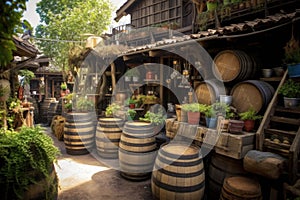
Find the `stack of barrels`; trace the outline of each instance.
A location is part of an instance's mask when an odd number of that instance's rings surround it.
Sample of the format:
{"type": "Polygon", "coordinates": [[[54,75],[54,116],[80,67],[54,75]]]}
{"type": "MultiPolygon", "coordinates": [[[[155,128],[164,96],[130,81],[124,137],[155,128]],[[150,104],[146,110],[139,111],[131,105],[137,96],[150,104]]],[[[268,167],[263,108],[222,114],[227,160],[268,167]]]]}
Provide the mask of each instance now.
{"type": "Polygon", "coordinates": [[[251,108],[258,112],[263,112],[271,100],[275,92],[273,87],[268,83],[263,81],[257,80],[259,65],[256,58],[243,51],[239,50],[225,50],[220,52],[215,56],[212,69],[213,78],[199,83],[195,88],[195,93],[199,102],[205,104],[211,104],[217,101],[220,95],[228,94],[232,96],[232,105],[236,108],[238,112],[244,112],[251,108]]]}

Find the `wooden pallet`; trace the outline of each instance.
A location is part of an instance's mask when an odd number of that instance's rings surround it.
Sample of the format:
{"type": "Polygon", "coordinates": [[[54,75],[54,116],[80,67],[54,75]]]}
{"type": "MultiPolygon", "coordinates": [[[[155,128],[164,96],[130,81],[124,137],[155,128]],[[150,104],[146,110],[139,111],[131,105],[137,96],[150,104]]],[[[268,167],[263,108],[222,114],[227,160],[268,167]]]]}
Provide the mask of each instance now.
{"type": "MultiPolygon", "coordinates": [[[[256,144],[258,149],[262,151],[266,151],[275,153],[282,156],[287,159],[288,166],[285,173],[288,173],[290,183],[294,183],[300,176],[300,138],[300,108],[285,108],[278,105],[278,88],[271,102],[268,107],[261,124],[257,132],[257,140],[256,144]]],[[[287,72],[286,72],[278,87],[279,89],[287,79],[287,72]]]]}

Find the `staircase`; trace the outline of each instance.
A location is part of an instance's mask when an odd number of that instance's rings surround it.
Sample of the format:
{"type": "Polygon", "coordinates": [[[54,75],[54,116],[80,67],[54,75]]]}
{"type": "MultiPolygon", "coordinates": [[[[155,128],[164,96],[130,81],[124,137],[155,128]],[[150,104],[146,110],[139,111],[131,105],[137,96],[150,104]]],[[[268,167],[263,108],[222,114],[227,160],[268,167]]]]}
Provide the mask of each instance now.
{"type": "Polygon", "coordinates": [[[262,151],[266,151],[278,154],[287,159],[287,167],[285,171],[288,175],[289,182],[294,183],[300,176],[300,112],[300,108],[286,108],[280,105],[278,95],[278,90],[281,86],[286,80],[288,76],[286,71],[275,93],[273,98],[268,107],[263,119],[257,132],[257,140],[256,145],[258,150],[262,151]]]}

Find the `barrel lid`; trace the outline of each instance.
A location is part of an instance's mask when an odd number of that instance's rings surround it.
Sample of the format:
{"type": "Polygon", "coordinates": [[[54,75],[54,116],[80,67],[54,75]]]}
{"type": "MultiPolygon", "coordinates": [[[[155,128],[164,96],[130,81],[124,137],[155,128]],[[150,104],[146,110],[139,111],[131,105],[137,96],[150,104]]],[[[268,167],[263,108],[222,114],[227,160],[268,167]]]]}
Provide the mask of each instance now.
{"type": "Polygon", "coordinates": [[[252,196],[256,197],[261,195],[261,189],[259,183],[255,180],[247,177],[237,176],[235,177],[229,177],[225,179],[224,184],[224,188],[234,194],[236,194],[244,197],[248,197],[252,196]]]}
{"type": "Polygon", "coordinates": [[[107,118],[99,118],[99,121],[108,122],[114,121],[112,122],[118,121],[118,122],[123,120],[120,118],[116,118],[111,117],[107,118]]]}
{"type": "Polygon", "coordinates": [[[222,80],[226,82],[231,81],[238,76],[241,69],[241,63],[240,58],[236,51],[230,50],[226,50],[217,54],[215,58],[214,59],[214,64],[213,71],[216,77],[220,80],[222,80]]]}
{"type": "Polygon", "coordinates": [[[194,155],[199,154],[199,150],[200,148],[198,146],[185,144],[177,143],[173,144],[167,144],[162,147],[162,150],[168,153],[178,155],[190,156],[194,155]]]}
{"type": "Polygon", "coordinates": [[[126,125],[131,126],[131,127],[134,126],[138,127],[143,126],[152,126],[152,124],[147,122],[137,121],[129,121],[131,122],[126,122],[126,125]]]}

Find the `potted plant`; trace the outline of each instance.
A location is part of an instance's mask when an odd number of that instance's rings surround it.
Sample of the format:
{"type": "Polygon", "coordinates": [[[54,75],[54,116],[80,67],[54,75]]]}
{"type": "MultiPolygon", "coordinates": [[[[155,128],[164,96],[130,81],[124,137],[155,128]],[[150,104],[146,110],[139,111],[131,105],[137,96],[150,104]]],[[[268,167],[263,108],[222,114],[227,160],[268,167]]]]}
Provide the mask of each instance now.
{"type": "Polygon", "coordinates": [[[160,108],[158,111],[158,112],[147,111],[144,117],[140,117],[139,120],[148,122],[153,124],[154,126],[154,134],[158,134],[162,128],[165,122],[165,120],[167,117],[160,108]]]}
{"type": "Polygon", "coordinates": [[[80,112],[89,112],[93,110],[94,108],[94,102],[88,99],[86,98],[88,97],[80,97],[76,102],[76,110],[80,112]]]}
{"type": "Polygon", "coordinates": [[[61,97],[62,97],[66,95],[67,86],[66,82],[62,82],[60,87],[61,89],[61,93],[60,91],[61,97]]]}
{"type": "Polygon", "coordinates": [[[205,112],[206,126],[209,128],[215,128],[217,123],[216,110],[215,110],[213,105],[207,105],[204,114],[205,112]]]}
{"type": "Polygon", "coordinates": [[[135,99],[129,98],[128,100],[128,104],[130,109],[133,109],[137,106],[135,105],[139,102],[135,99]]]}
{"type": "Polygon", "coordinates": [[[108,105],[105,112],[105,116],[108,117],[113,117],[111,116],[115,115],[116,112],[121,109],[121,106],[115,103],[111,103],[113,104],[108,105]]]}
{"type": "Polygon", "coordinates": [[[134,120],[135,117],[137,112],[136,111],[132,109],[128,109],[126,113],[126,114],[128,121],[130,121],[134,120]]]}
{"type": "Polygon", "coordinates": [[[200,114],[201,112],[204,113],[206,108],[204,104],[194,103],[190,103],[192,104],[186,104],[182,105],[182,109],[187,112],[188,119],[188,123],[194,125],[198,125],[200,120],[200,114]]]}
{"type": "Polygon", "coordinates": [[[300,83],[293,81],[295,80],[289,79],[279,88],[279,89],[278,93],[283,95],[284,101],[284,107],[288,108],[292,107],[296,107],[299,105],[300,99],[300,83]]]}
{"type": "Polygon", "coordinates": [[[30,91],[30,83],[31,79],[35,77],[35,75],[32,71],[25,69],[23,70],[19,70],[18,74],[21,76],[20,80],[20,84],[23,89],[24,89],[24,94],[25,100],[26,102],[26,96],[29,96],[31,94],[30,91]]]}
{"type": "Polygon", "coordinates": [[[262,117],[261,115],[257,115],[257,112],[252,108],[251,108],[245,112],[239,113],[240,118],[244,121],[244,130],[248,132],[252,131],[253,130],[255,125],[255,121],[261,119],[262,117]]]}
{"type": "Polygon", "coordinates": [[[297,40],[292,36],[291,40],[288,42],[284,48],[285,53],[283,62],[286,63],[288,67],[288,71],[289,77],[299,77],[300,75],[300,52],[299,41],[297,40]]]}
{"type": "Polygon", "coordinates": [[[1,163],[0,168],[0,183],[1,199],[9,200],[12,199],[56,199],[58,190],[58,181],[54,166],[54,162],[59,154],[59,150],[55,147],[51,138],[45,134],[40,126],[30,127],[23,126],[20,131],[0,129],[0,159],[1,163]]]}
{"type": "Polygon", "coordinates": [[[225,103],[218,102],[213,104],[213,109],[215,110],[218,117],[217,128],[218,129],[222,132],[227,132],[229,127],[229,120],[233,118],[234,116],[234,111],[233,113],[229,105],[225,103]]]}

